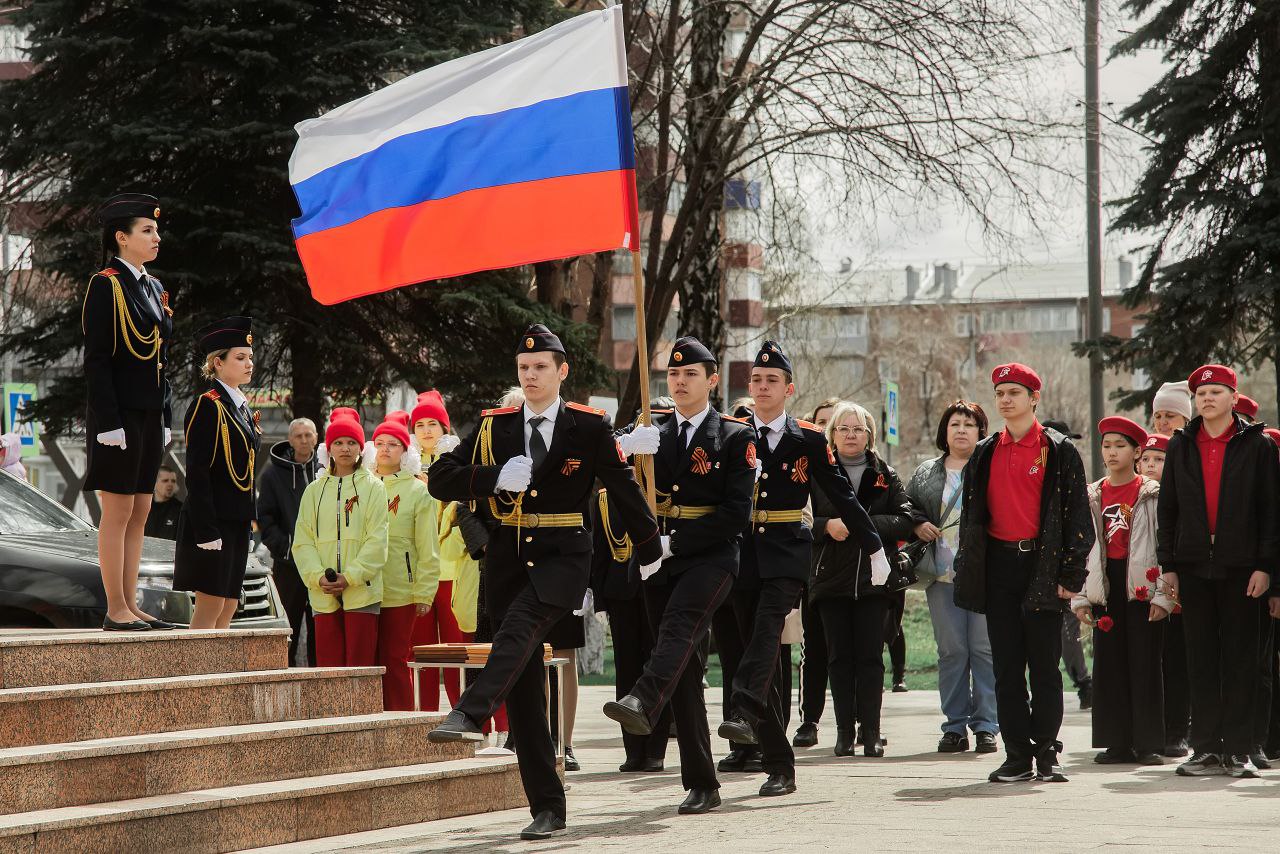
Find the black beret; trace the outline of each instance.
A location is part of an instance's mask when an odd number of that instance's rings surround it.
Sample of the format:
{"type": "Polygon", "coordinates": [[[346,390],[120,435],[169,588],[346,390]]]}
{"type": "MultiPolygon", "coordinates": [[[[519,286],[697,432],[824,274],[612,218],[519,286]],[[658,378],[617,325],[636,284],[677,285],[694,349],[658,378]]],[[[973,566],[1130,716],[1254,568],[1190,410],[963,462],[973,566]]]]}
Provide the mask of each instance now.
{"type": "Polygon", "coordinates": [[[764,342],[755,359],[753,367],[766,368],[775,368],[793,374],[792,366],[787,357],[777,342],[769,340],[764,342]]]}
{"type": "Polygon", "coordinates": [[[196,335],[197,351],[208,354],[231,348],[252,346],[253,338],[251,331],[252,317],[235,316],[221,319],[202,328],[196,335]]]}
{"type": "Polygon", "coordinates": [[[112,220],[139,217],[158,220],[160,216],[159,200],[155,197],[145,194],[124,193],[114,196],[106,201],[97,212],[98,222],[103,225],[112,220]]]}
{"type": "Polygon", "coordinates": [[[557,352],[563,355],[567,355],[562,343],[559,338],[544,325],[540,324],[532,324],[525,332],[520,342],[517,353],[557,352]]]}
{"type": "Polygon", "coordinates": [[[692,364],[703,363],[710,363],[715,364],[717,360],[713,353],[697,339],[691,336],[687,336],[677,339],[670,354],[667,368],[680,367],[692,364]]]}

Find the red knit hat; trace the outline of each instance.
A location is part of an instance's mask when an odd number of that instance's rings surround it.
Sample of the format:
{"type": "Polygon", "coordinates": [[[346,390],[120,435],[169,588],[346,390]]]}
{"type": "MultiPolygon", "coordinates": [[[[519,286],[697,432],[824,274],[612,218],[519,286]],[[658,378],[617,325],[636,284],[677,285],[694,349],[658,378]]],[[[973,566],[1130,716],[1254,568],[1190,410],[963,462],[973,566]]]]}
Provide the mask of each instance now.
{"type": "Polygon", "coordinates": [[[1109,433],[1119,434],[1132,440],[1137,447],[1141,448],[1145,447],[1148,437],[1146,432],[1139,424],[1128,418],[1120,416],[1111,416],[1101,420],[1098,425],[1099,435],[1104,436],[1109,433]]]}
{"type": "Polygon", "coordinates": [[[418,394],[418,404],[414,407],[408,426],[413,427],[422,419],[433,419],[439,422],[447,432],[450,428],[449,417],[441,394],[435,388],[418,394]]]}
{"type": "Polygon", "coordinates": [[[1142,445],[1142,450],[1144,453],[1149,450],[1167,452],[1170,437],[1160,434],[1148,434],[1146,441],[1142,445]]]}
{"type": "Polygon", "coordinates": [[[1264,429],[1264,434],[1268,436],[1279,449],[1280,447],[1280,429],[1269,427],[1264,429]]]}
{"type": "Polygon", "coordinates": [[[1217,384],[1225,386],[1235,391],[1238,385],[1236,373],[1230,367],[1214,364],[1202,366],[1192,373],[1188,379],[1188,386],[1193,395],[1199,386],[1207,384],[1217,384]]]}
{"type": "Polygon", "coordinates": [[[408,430],[410,423],[410,417],[409,413],[403,410],[392,410],[386,414],[384,421],[395,421],[399,423],[408,430]]]}
{"type": "Polygon", "coordinates": [[[342,407],[332,410],[330,417],[330,421],[325,432],[325,448],[331,448],[334,441],[340,438],[350,438],[362,447],[365,443],[365,436],[364,429],[358,415],[354,409],[342,407]]]}
{"type": "Polygon", "coordinates": [[[1259,411],[1259,405],[1253,398],[1240,394],[1233,411],[1250,419],[1256,419],[1259,411]]]}
{"type": "MultiPolygon", "coordinates": [[[[389,413],[386,420],[375,429],[372,437],[375,441],[380,435],[388,435],[401,442],[405,449],[410,448],[410,440],[409,433],[404,423],[395,417],[395,413],[389,413]]],[[[407,414],[401,413],[405,415],[407,419],[407,414]]]]}
{"type": "Polygon", "coordinates": [[[1004,383],[1014,383],[1022,385],[1032,392],[1039,392],[1042,387],[1041,379],[1035,371],[1028,366],[1018,363],[1011,363],[997,366],[992,373],[992,382],[994,387],[1004,383]]]}

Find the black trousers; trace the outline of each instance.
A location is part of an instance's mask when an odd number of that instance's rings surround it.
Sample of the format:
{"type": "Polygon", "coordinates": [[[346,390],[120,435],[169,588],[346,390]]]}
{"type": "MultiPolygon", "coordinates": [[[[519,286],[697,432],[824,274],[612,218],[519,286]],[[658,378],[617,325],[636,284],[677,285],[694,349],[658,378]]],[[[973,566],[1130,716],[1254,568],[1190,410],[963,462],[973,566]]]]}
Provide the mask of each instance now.
{"type": "MultiPolygon", "coordinates": [[[[1272,712],[1274,700],[1275,685],[1274,674],[1276,659],[1274,621],[1266,614],[1261,627],[1259,649],[1259,676],[1258,695],[1255,706],[1254,747],[1261,749],[1268,745],[1273,716],[1272,712]]],[[[1266,596],[1260,601],[1266,603],[1266,596]]]]}
{"type": "Polygon", "coordinates": [[[817,603],[826,637],[829,674],[837,727],[843,730],[852,730],[858,721],[862,723],[865,743],[873,745],[880,732],[880,717],[884,677],[883,655],[886,621],[893,605],[890,598],[874,595],[857,599],[847,598],[821,599],[817,603]]]}
{"type": "Polygon", "coordinates": [[[712,616],[728,597],[733,581],[731,573],[721,568],[705,566],[686,570],[663,583],[645,584],[644,589],[646,606],[656,638],[653,650],[632,692],[649,714],[651,723],[655,723],[663,707],[669,702],[677,730],[683,788],[718,789],[719,785],[713,763],[702,682],[703,674],[698,650],[710,630],[712,616]]]}
{"type": "Polygon", "coordinates": [[[307,641],[306,648],[306,667],[314,666],[315,658],[315,640],[314,617],[310,607],[308,591],[301,579],[295,564],[291,559],[275,559],[273,563],[272,576],[290,624],[292,633],[289,644],[289,667],[295,665],[303,625],[305,620],[307,641]]]}
{"type": "Polygon", "coordinates": [[[804,637],[799,672],[799,712],[801,723],[819,723],[825,709],[828,678],[827,644],[821,616],[820,609],[805,598],[801,605],[801,612],[804,637]]]}
{"type": "Polygon", "coordinates": [[[531,583],[526,581],[509,604],[497,602],[490,593],[490,615],[496,629],[488,662],[459,698],[458,708],[474,722],[481,723],[490,719],[502,703],[506,703],[510,733],[517,745],[517,757],[523,786],[533,817],[547,809],[563,819],[566,814],[565,792],[556,768],[556,759],[546,713],[545,669],[542,658],[542,645],[549,631],[570,609],[545,603],[539,599],[531,583]]]}
{"type": "Polygon", "coordinates": [[[1207,579],[1185,571],[1179,574],[1191,692],[1191,745],[1195,751],[1236,755],[1251,753],[1255,747],[1255,708],[1259,695],[1259,652],[1265,625],[1270,619],[1265,610],[1265,598],[1251,598],[1246,595],[1247,578],[1239,574],[1223,579],[1207,579]]]}
{"type": "Polygon", "coordinates": [[[906,664],[906,649],[905,634],[902,630],[902,622],[905,611],[905,602],[906,590],[892,594],[892,618],[896,631],[891,637],[888,643],[892,673],[892,681],[896,683],[904,681],[906,664]]]}
{"type": "Polygon", "coordinates": [[[1183,617],[1181,613],[1173,613],[1166,619],[1164,656],[1161,662],[1164,682],[1164,720],[1166,741],[1171,744],[1187,740],[1190,732],[1190,691],[1183,617]]]}
{"type": "MultiPolygon", "coordinates": [[[[732,599],[744,589],[736,579],[728,597],[716,610],[713,616],[711,634],[714,638],[716,652],[721,664],[722,680],[722,701],[721,715],[724,720],[732,717],[732,687],[745,650],[743,635],[739,628],[738,621],[732,599]]],[[[749,748],[752,746],[730,742],[730,749],[735,751],[749,748]]]]}
{"type": "MultiPolygon", "coordinates": [[[[638,595],[630,599],[605,598],[604,603],[609,621],[616,671],[615,695],[618,700],[631,693],[647,662],[654,645],[654,633],[646,612],[644,598],[638,595]]],[[[672,715],[669,703],[663,707],[650,735],[638,736],[623,731],[622,735],[627,761],[664,760],[666,752],[672,715]]]]}
{"type": "MultiPolygon", "coordinates": [[[[1272,673],[1272,685],[1273,691],[1269,724],[1267,738],[1264,744],[1269,753],[1280,751],[1280,700],[1276,696],[1277,687],[1280,686],[1280,651],[1273,649],[1270,661],[1272,673]]],[[[1273,642],[1280,640],[1276,638],[1276,631],[1280,629],[1279,621],[1272,620],[1273,642]]]]}
{"type": "Polygon", "coordinates": [[[1092,710],[1093,747],[1121,749],[1131,748],[1141,752],[1160,752],[1165,745],[1162,660],[1164,646],[1165,620],[1149,622],[1150,603],[1127,600],[1127,560],[1108,559],[1107,570],[1112,601],[1105,607],[1093,606],[1095,619],[1107,614],[1114,622],[1108,632],[1096,631],[1094,635],[1094,698],[1092,710]]]}
{"type": "Polygon", "coordinates": [[[783,669],[781,635],[786,617],[795,606],[803,584],[800,580],[789,578],[761,579],[759,587],[739,592],[736,588],[730,598],[744,652],[732,683],[731,706],[733,713],[741,714],[755,725],[762,755],[762,767],[766,774],[794,774],[795,762],[794,752],[786,733],[787,715],[790,698],[783,669]]]}
{"type": "Polygon", "coordinates": [[[1010,757],[1030,758],[1037,750],[1057,740],[1064,712],[1061,675],[1058,668],[1062,641],[1062,612],[1058,610],[1038,611],[1025,609],[1024,601],[1036,560],[1036,552],[1020,552],[990,543],[987,552],[986,612],[996,686],[998,720],[1007,753],[1010,757]]]}

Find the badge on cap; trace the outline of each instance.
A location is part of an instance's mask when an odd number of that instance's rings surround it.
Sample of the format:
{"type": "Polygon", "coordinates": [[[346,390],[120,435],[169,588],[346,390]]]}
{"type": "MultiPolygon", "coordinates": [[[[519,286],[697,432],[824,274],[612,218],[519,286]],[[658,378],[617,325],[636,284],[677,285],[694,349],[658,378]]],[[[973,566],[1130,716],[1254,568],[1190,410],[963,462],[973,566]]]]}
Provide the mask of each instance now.
{"type": "Polygon", "coordinates": [[[764,353],[762,354],[761,355],[761,361],[766,362],[769,360],[769,355],[768,353],[764,353]]]}
{"type": "Polygon", "coordinates": [[[253,345],[253,338],[252,334],[246,334],[246,345],[253,345]]]}
{"type": "Polygon", "coordinates": [[[676,362],[681,362],[683,359],[683,354],[678,351],[672,354],[672,360],[676,362]]]}
{"type": "Polygon", "coordinates": [[[1201,378],[1202,382],[1206,382],[1212,379],[1213,375],[1213,370],[1206,370],[1202,373],[1201,378]]]}
{"type": "Polygon", "coordinates": [[[998,376],[1001,378],[1007,377],[1011,371],[1010,367],[1007,366],[1002,368],[998,376]]]}
{"type": "Polygon", "coordinates": [[[1146,446],[1149,447],[1154,446],[1158,441],[1156,437],[1152,436],[1147,438],[1146,446]]]}
{"type": "Polygon", "coordinates": [[[152,218],[158,220],[160,217],[160,207],[155,207],[152,218]]]}
{"type": "Polygon", "coordinates": [[[525,346],[530,349],[534,346],[535,342],[532,337],[528,337],[525,342],[525,346]]]}

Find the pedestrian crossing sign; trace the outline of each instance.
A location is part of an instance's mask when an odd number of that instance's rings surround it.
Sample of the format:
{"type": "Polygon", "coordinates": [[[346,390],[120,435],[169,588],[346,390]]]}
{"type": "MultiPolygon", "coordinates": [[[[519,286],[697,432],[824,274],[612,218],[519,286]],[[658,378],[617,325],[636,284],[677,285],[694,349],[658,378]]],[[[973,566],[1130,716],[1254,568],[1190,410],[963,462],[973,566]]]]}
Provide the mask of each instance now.
{"type": "Polygon", "coordinates": [[[21,447],[21,456],[25,458],[39,455],[39,424],[25,414],[25,410],[36,395],[36,385],[26,383],[5,383],[3,387],[4,401],[4,433],[15,433],[19,436],[21,447]]]}

